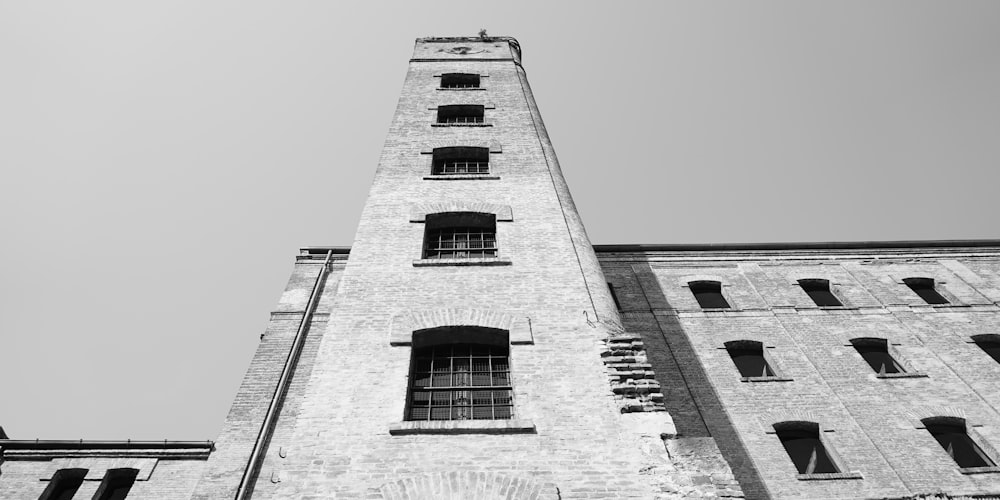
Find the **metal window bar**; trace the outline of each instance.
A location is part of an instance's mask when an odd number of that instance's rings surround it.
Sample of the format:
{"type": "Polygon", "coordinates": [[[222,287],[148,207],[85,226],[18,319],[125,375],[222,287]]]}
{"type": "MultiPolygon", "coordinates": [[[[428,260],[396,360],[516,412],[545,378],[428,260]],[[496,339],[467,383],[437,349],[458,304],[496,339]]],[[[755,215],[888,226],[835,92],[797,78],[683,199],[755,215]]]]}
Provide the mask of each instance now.
{"type": "Polygon", "coordinates": [[[435,174],[443,175],[454,174],[489,174],[489,161],[459,160],[445,160],[435,164],[435,174]]]}
{"type": "Polygon", "coordinates": [[[495,257],[497,253],[496,236],[495,231],[490,231],[480,228],[458,227],[460,228],[446,228],[438,230],[433,230],[428,233],[427,246],[424,257],[428,259],[449,258],[472,258],[495,257]]]}
{"type": "Polygon", "coordinates": [[[457,124],[480,123],[484,122],[484,116],[447,116],[439,118],[439,123],[450,124],[457,124]]]}
{"type": "Polygon", "coordinates": [[[440,88],[478,88],[481,86],[477,83],[450,82],[444,82],[440,88]]]}
{"type": "Polygon", "coordinates": [[[511,419],[513,406],[509,367],[508,351],[507,347],[470,344],[448,344],[415,349],[407,419],[413,421],[436,420],[511,419]]]}

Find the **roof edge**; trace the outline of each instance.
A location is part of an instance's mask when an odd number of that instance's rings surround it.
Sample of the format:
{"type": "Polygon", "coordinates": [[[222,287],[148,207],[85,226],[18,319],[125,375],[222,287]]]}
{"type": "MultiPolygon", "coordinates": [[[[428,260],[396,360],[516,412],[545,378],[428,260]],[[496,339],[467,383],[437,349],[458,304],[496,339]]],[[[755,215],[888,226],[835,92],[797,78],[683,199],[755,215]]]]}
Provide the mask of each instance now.
{"type": "Polygon", "coordinates": [[[760,250],[769,251],[792,250],[839,250],[862,249],[898,249],[921,248],[984,248],[995,247],[1000,249],[1000,239],[972,239],[968,240],[913,240],[879,241],[825,242],[774,242],[752,243],[706,243],[684,244],[607,244],[593,245],[595,252],[605,253],[624,252],[681,251],[753,251],[760,250]]]}

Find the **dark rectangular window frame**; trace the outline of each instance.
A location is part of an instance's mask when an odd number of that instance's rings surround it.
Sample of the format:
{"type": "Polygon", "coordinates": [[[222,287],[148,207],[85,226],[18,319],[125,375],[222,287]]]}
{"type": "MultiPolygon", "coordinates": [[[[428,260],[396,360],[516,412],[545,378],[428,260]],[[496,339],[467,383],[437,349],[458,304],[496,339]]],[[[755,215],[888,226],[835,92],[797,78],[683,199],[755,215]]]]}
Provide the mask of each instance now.
{"type": "Polygon", "coordinates": [[[48,485],[39,498],[39,500],[62,500],[74,498],[75,495],[84,482],[88,469],[76,468],[63,468],[55,471],[48,485]]]}
{"type": "Polygon", "coordinates": [[[835,289],[836,283],[830,280],[823,278],[801,278],[795,282],[811,300],[814,306],[823,309],[844,309],[848,308],[847,303],[835,289]]]}
{"type": "Polygon", "coordinates": [[[468,92],[487,91],[490,87],[490,74],[487,72],[449,71],[433,75],[437,80],[435,87],[435,91],[452,92],[468,92]],[[463,88],[444,87],[442,84],[444,76],[451,74],[474,74],[479,76],[479,87],[463,88]]]}
{"type": "Polygon", "coordinates": [[[889,339],[877,337],[860,337],[851,340],[843,346],[851,349],[853,355],[860,357],[867,369],[863,373],[867,376],[873,376],[878,379],[929,378],[926,373],[916,369],[912,365],[905,354],[898,349],[902,344],[890,341],[889,339]],[[858,349],[856,342],[863,345],[872,341],[884,341],[887,355],[899,366],[902,371],[881,373],[875,369],[858,349]]]}
{"type": "Polygon", "coordinates": [[[116,500],[125,499],[137,480],[139,470],[130,468],[120,468],[118,469],[110,469],[106,472],[98,489],[94,496],[94,500],[116,500]],[[120,491],[124,487],[124,492],[120,491]]]}
{"type": "Polygon", "coordinates": [[[766,344],[758,341],[747,339],[736,339],[724,343],[723,347],[717,349],[724,351],[738,373],[741,382],[750,383],[773,382],[790,382],[795,380],[793,378],[785,376],[781,368],[769,351],[776,348],[775,346],[766,344]],[[735,344],[746,343],[749,345],[755,343],[760,345],[762,358],[767,365],[772,375],[766,376],[744,376],[732,355],[730,348],[730,344],[737,345],[735,344]]]}
{"type": "Polygon", "coordinates": [[[487,118],[487,112],[496,108],[491,104],[483,104],[467,103],[465,104],[450,104],[429,108],[435,112],[431,127],[493,127],[492,121],[487,118]],[[452,112],[458,113],[462,112],[461,108],[469,108],[464,111],[472,111],[471,114],[457,114],[451,117],[452,112]],[[445,116],[442,116],[442,111],[445,111],[445,116]],[[481,116],[477,116],[479,111],[481,111],[481,116]]]}
{"type": "MultiPolygon", "coordinates": [[[[834,447],[827,435],[835,432],[835,429],[827,429],[817,424],[819,441],[823,446],[828,457],[838,472],[826,473],[812,473],[808,474],[800,473],[796,473],[796,479],[800,481],[848,480],[855,480],[864,479],[861,473],[857,471],[851,471],[847,464],[834,447]]],[[[773,435],[780,440],[777,430],[772,426],[764,432],[773,435]]],[[[789,458],[787,450],[783,449],[785,456],[789,458]]],[[[784,443],[780,444],[784,449],[784,443]]]]}
{"type": "Polygon", "coordinates": [[[958,424],[964,427],[965,435],[978,450],[980,454],[993,464],[991,465],[972,467],[962,467],[954,458],[949,456],[951,463],[955,465],[962,474],[975,474],[1000,473],[1000,455],[992,444],[985,440],[976,429],[983,425],[970,424],[964,418],[944,416],[946,417],[933,417],[922,420],[916,428],[922,432],[929,434],[934,441],[934,445],[946,452],[943,447],[929,427],[935,425],[934,420],[946,421],[954,425],[958,424]]]}
{"type": "Polygon", "coordinates": [[[1000,334],[982,334],[971,336],[967,342],[975,345],[977,349],[1000,365],[1000,334]],[[983,346],[989,344],[989,348],[983,346]]]}
{"type": "Polygon", "coordinates": [[[690,292],[702,311],[722,311],[734,309],[725,291],[727,285],[721,281],[713,280],[691,280],[684,285],[690,292]],[[704,305],[709,302],[708,306],[704,305]]]}
{"type": "Polygon", "coordinates": [[[908,277],[900,280],[899,282],[904,285],[914,294],[920,298],[921,302],[911,305],[938,307],[949,307],[958,305],[952,296],[941,287],[944,283],[933,278],[921,277],[908,277]]]}

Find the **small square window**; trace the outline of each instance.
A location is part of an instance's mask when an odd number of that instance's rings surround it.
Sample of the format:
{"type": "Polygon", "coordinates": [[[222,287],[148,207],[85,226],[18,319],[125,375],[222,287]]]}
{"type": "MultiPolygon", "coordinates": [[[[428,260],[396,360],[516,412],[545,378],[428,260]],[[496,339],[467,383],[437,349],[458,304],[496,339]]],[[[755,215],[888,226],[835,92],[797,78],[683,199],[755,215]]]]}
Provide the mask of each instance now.
{"type": "Polygon", "coordinates": [[[945,298],[936,290],[934,278],[907,278],[902,281],[928,304],[936,305],[949,304],[949,301],[945,298]]]}
{"type": "Polygon", "coordinates": [[[704,309],[727,309],[731,306],[726,300],[722,293],[722,286],[720,282],[716,281],[693,281],[688,284],[691,291],[698,302],[700,307],[704,309]]]}
{"type": "Polygon", "coordinates": [[[797,281],[801,287],[809,296],[817,306],[824,307],[834,307],[843,306],[842,302],[834,295],[831,289],[829,280],[823,279],[801,279],[797,281]]]}
{"type": "Polygon", "coordinates": [[[441,75],[440,88],[451,89],[480,88],[480,74],[456,73],[450,73],[441,75]]]}

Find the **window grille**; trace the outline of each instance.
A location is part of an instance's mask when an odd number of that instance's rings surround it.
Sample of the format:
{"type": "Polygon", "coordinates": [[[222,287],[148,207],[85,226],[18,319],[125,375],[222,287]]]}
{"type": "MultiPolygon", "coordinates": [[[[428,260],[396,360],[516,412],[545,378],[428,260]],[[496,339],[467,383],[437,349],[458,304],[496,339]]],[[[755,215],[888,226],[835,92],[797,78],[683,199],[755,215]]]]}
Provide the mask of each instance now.
{"type": "Polygon", "coordinates": [[[834,307],[843,305],[841,302],[832,292],[829,281],[825,279],[800,279],[798,283],[814,302],[817,306],[824,307],[834,307]]]}
{"type": "Polygon", "coordinates": [[[876,372],[880,374],[887,374],[904,373],[906,372],[903,368],[892,356],[888,351],[888,343],[886,339],[868,338],[852,339],[851,343],[861,356],[871,367],[876,372]]]}
{"type": "Polygon", "coordinates": [[[764,356],[763,347],[762,343],[754,341],[734,341],[725,343],[726,349],[739,371],[743,377],[774,377],[775,373],[766,360],[764,356]]]}
{"type": "Polygon", "coordinates": [[[443,124],[469,124],[484,123],[484,106],[480,105],[447,105],[438,107],[437,122],[443,124]]]}
{"type": "Polygon", "coordinates": [[[433,152],[433,166],[432,173],[436,175],[479,174],[490,174],[489,149],[484,147],[448,147],[444,148],[435,148],[433,152]]]}
{"type": "Polygon", "coordinates": [[[903,281],[910,289],[918,295],[928,304],[936,305],[939,304],[949,304],[949,301],[942,296],[935,288],[935,283],[933,279],[929,278],[906,278],[903,281]]]}
{"type": "Polygon", "coordinates": [[[433,420],[508,419],[512,418],[513,397],[509,369],[509,349],[505,346],[497,346],[474,344],[444,344],[415,349],[410,388],[410,396],[407,420],[416,421],[433,420]]]}
{"type": "Polygon", "coordinates": [[[689,287],[698,302],[700,307],[704,309],[713,308],[730,308],[730,305],[723,296],[721,283],[717,281],[695,281],[689,283],[689,287]]]}
{"type": "Polygon", "coordinates": [[[796,422],[785,425],[778,424],[774,426],[777,434],[784,448],[800,474],[814,474],[835,473],[840,472],[828,454],[820,437],[818,424],[810,422],[796,422]]]}
{"type": "Polygon", "coordinates": [[[497,253],[496,236],[495,231],[474,227],[460,227],[456,228],[446,228],[428,231],[425,259],[449,258],[475,258],[496,257],[497,253]]]}
{"type": "Polygon", "coordinates": [[[923,421],[927,429],[949,455],[961,468],[994,466],[995,464],[977,444],[968,435],[964,420],[956,418],[946,418],[946,419],[923,421]]]}
{"type": "Polygon", "coordinates": [[[441,78],[441,88],[453,89],[472,88],[480,88],[480,75],[476,74],[454,73],[443,74],[441,78]]]}

